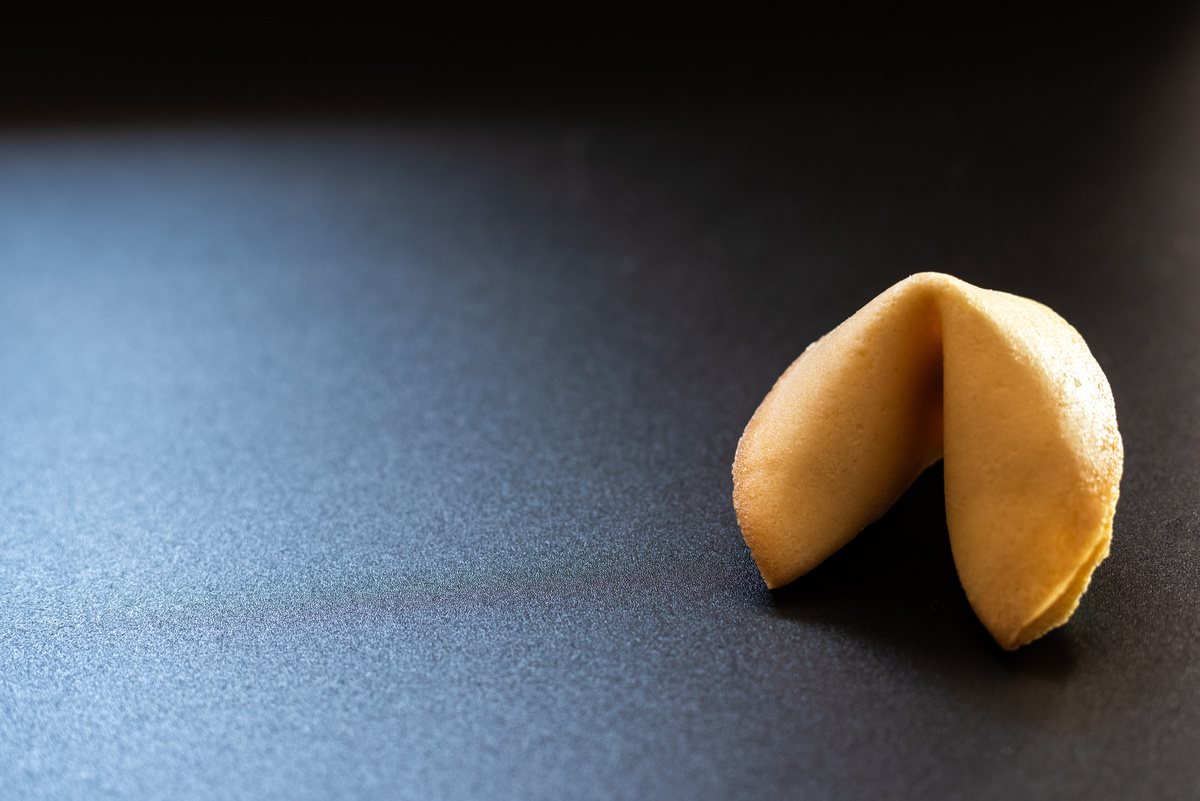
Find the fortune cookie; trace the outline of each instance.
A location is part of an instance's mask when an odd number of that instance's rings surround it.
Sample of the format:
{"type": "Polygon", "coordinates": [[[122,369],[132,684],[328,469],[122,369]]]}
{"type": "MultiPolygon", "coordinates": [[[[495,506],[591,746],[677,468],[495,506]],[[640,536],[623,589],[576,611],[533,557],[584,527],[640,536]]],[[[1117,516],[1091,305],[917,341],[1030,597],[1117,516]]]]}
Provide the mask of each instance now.
{"type": "Polygon", "coordinates": [[[1079,333],[1047,306],[1014,295],[981,289],[947,275],[921,272],[895,285],[807,349],[780,377],[750,420],[739,442],[733,468],[733,500],[742,534],[769,589],[785,585],[811,570],[884,513],[928,466],[944,458],[946,513],[953,559],[965,593],[978,618],[1003,648],[1011,651],[1069,620],[1098,565],[1108,554],[1124,456],[1112,394],[1105,376],[1079,333]]]}

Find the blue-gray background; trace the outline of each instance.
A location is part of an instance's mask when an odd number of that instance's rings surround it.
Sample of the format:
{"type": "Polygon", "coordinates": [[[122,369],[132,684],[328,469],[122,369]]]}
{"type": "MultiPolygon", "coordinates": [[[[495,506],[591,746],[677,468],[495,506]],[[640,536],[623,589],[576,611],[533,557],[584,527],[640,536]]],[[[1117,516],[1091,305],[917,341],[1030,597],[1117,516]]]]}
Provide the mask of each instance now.
{"type": "Polygon", "coordinates": [[[1200,49],[1180,45],[1121,69],[909,83],[699,108],[502,113],[486,109],[349,120],[330,118],[15,125],[0,132],[0,790],[6,797],[281,798],[1195,797],[1200,791],[1200,145],[1200,49]],[[930,268],[1047,302],[1083,333],[1112,382],[1128,456],[1112,551],[1070,624],[1015,654],[1003,654],[974,619],[953,574],[936,467],[877,525],[793,588],[767,594],[741,541],[731,507],[729,467],[740,431],[773,380],[805,346],[897,279],[930,268]]]}

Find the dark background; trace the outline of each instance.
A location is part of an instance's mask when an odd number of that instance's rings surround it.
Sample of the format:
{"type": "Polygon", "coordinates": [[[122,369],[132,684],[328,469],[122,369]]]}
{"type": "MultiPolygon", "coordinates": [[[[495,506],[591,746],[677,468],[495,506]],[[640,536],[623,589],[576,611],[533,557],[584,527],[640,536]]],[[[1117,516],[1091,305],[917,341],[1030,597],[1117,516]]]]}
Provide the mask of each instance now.
{"type": "Polygon", "coordinates": [[[697,20],[579,8],[550,21],[533,13],[406,15],[396,24],[347,12],[284,18],[217,12],[11,20],[0,48],[0,786],[15,797],[827,798],[1194,797],[1200,793],[1200,548],[1200,20],[1171,6],[1122,17],[998,13],[990,18],[854,10],[783,20],[749,11],[697,20]],[[777,375],[808,344],[901,277],[929,268],[1046,302],[1082,332],[1113,385],[1127,461],[1111,552],[1070,624],[1012,655],[999,650],[974,618],[957,583],[946,537],[939,467],[928,472],[888,515],[791,588],[766,592],[741,541],[730,503],[729,467],[741,429],[777,375]]]}

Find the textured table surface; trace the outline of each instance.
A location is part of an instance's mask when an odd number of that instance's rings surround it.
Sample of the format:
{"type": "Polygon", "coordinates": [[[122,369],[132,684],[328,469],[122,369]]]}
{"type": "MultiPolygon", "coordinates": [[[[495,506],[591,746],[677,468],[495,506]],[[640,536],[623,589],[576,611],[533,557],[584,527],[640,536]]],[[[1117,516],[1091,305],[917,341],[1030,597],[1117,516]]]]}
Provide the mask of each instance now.
{"type": "Polygon", "coordinates": [[[813,94],[790,105],[684,113],[408,116],[391,120],[31,127],[0,132],[0,783],[7,797],[236,798],[1193,798],[1200,794],[1200,121],[1200,59],[1182,50],[1129,73],[907,85],[885,93],[813,94]],[[999,650],[973,616],[953,574],[937,467],[853,543],[791,588],[767,593],[741,540],[731,506],[729,468],[740,431],[775,378],[805,346],[898,279],[931,268],[1048,303],[1081,331],[1110,379],[1126,444],[1126,468],[1112,551],[1070,624],[1013,655],[999,650]]]}

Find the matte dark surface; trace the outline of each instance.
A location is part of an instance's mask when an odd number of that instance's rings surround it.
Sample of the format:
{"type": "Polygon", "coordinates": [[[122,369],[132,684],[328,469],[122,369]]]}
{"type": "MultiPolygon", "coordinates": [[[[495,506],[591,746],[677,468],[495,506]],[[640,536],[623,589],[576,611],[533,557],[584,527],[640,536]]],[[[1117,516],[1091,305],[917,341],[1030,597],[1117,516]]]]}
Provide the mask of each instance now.
{"type": "Polygon", "coordinates": [[[1146,56],[1040,72],[925,78],[689,112],[469,113],[382,120],[9,128],[0,138],[0,787],[6,797],[237,798],[1195,798],[1200,791],[1200,39],[1182,37],[1146,56]],[[1070,624],[1013,655],[1001,652],[974,618],[957,583],[946,539],[939,467],[928,472],[889,514],[809,576],[772,595],[763,588],[732,516],[729,468],[740,431],[775,378],[805,346],[898,279],[926,268],[1039,299],[1083,333],[1112,382],[1127,453],[1112,552],[1070,624]]]}

